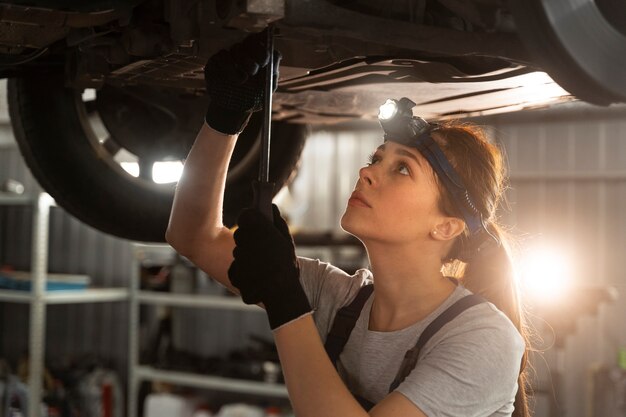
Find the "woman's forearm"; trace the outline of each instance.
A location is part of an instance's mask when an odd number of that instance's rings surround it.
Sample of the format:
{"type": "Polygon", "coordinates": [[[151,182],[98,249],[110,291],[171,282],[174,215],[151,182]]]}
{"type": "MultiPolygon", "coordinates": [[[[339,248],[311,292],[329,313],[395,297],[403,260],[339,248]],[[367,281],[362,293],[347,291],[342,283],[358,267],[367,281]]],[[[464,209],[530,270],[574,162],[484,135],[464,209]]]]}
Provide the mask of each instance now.
{"type": "Polygon", "coordinates": [[[363,409],[348,390],[331,363],[324,348],[311,314],[275,330],[274,335],[290,398],[296,417],[365,417],[369,414],[363,409]]]}
{"type": "Polygon", "coordinates": [[[222,210],[226,176],[229,162],[237,139],[237,135],[226,135],[215,131],[204,123],[198,134],[185,162],[183,172],[176,188],[172,210],[166,235],[166,239],[171,245],[184,252],[185,247],[192,247],[194,239],[201,238],[206,240],[216,236],[219,231],[223,227],[222,210]]]}

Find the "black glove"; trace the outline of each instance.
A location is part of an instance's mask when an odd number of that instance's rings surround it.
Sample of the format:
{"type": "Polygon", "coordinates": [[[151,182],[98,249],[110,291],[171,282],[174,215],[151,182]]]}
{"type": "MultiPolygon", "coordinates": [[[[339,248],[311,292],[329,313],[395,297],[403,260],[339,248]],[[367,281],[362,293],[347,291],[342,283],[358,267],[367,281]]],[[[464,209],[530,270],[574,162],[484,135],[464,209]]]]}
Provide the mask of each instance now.
{"type": "MultiPolygon", "coordinates": [[[[209,59],[204,69],[205,83],[210,101],[205,119],[208,125],[217,131],[227,134],[238,134],[244,129],[252,113],[261,110],[263,106],[265,79],[265,68],[269,61],[269,53],[267,49],[267,32],[263,32],[249,36],[241,42],[234,45],[228,50],[221,50],[209,59]]],[[[279,52],[274,50],[273,84],[275,92],[277,85],[280,61],[282,57],[279,52]]]]}
{"type": "Polygon", "coordinates": [[[299,276],[300,272],[292,237],[285,222],[280,215],[277,206],[273,204],[274,225],[259,210],[248,208],[241,213],[238,220],[238,228],[233,235],[237,245],[233,252],[234,260],[228,271],[231,283],[240,290],[243,301],[247,304],[264,303],[272,331],[273,330],[312,311],[307,297],[300,283],[299,276]]]}

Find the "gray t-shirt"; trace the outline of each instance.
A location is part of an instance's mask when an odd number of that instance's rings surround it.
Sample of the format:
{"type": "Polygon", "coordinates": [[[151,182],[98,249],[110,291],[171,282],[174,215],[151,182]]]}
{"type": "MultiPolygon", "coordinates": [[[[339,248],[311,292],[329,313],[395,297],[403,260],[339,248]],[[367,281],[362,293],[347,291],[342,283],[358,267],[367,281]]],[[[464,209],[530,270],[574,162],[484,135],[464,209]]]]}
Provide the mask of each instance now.
{"type": "MultiPolygon", "coordinates": [[[[466,310],[439,330],[426,344],[420,353],[417,365],[395,391],[404,395],[429,417],[458,416],[496,417],[511,416],[517,387],[517,380],[525,345],[521,336],[510,320],[491,303],[482,303],[466,310]]],[[[415,346],[420,335],[430,322],[456,301],[471,292],[460,285],[438,308],[425,318],[404,329],[390,332],[369,331],[369,316],[374,296],[370,296],[338,361],[338,372],[350,391],[374,403],[379,402],[388,395],[389,387],[396,375],[406,351],[415,346]]],[[[324,343],[337,311],[351,302],[362,286],[374,282],[371,271],[363,268],[351,275],[327,263],[300,256],[301,282],[315,312],[314,321],[324,343]]]]}

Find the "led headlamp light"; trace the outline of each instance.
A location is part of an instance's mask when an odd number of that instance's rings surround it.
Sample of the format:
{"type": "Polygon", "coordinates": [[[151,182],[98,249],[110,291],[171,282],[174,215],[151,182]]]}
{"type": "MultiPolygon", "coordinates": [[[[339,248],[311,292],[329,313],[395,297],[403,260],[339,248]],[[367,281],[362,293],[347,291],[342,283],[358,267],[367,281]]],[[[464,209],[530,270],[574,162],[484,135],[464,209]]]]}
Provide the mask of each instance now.
{"type": "Polygon", "coordinates": [[[422,118],[413,116],[412,109],[416,104],[404,96],[399,100],[388,99],[379,109],[379,121],[385,133],[384,140],[394,142],[417,149],[423,157],[427,160],[450,195],[453,203],[460,212],[470,232],[470,239],[478,240],[476,247],[479,251],[485,238],[480,240],[479,236],[490,237],[498,241],[487,229],[484,223],[482,215],[474,204],[467,188],[458,174],[452,166],[443,152],[430,135],[440,127],[436,124],[429,123],[422,118]]]}
{"type": "Polygon", "coordinates": [[[389,99],[379,108],[379,121],[385,133],[385,140],[390,140],[410,146],[415,138],[424,133],[428,133],[436,125],[431,125],[422,118],[413,116],[412,109],[416,104],[406,97],[404,97],[399,100],[389,99]]]}

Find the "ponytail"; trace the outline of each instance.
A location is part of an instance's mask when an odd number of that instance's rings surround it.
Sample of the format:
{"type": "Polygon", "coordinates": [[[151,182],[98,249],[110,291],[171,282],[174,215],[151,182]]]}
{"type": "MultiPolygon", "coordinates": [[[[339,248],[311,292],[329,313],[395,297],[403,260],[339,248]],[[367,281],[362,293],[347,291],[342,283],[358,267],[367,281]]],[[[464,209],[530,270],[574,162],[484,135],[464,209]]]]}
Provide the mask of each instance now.
{"type": "Polygon", "coordinates": [[[529,417],[530,415],[527,399],[527,376],[525,370],[528,361],[529,345],[528,332],[524,320],[517,282],[515,278],[510,243],[510,239],[502,229],[493,223],[491,230],[502,243],[498,246],[494,245],[479,254],[465,265],[465,271],[461,279],[465,287],[474,293],[482,296],[492,303],[510,319],[520,333],[526,344],[526,348],[521,360],[517,391],[514,404],[515,409],[511,417],[529,417]]]}

